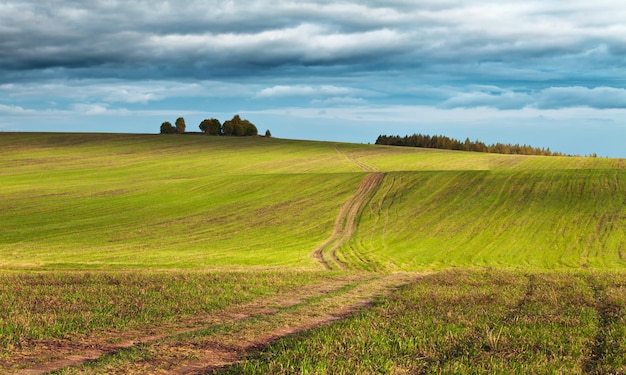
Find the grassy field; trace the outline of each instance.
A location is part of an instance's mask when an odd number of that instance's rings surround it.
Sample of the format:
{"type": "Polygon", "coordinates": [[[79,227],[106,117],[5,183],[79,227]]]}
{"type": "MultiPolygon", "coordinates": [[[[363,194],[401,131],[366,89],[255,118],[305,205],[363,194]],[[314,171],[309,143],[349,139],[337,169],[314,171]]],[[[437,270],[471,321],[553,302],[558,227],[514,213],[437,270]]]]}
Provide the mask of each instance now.
{"type": "Polygon", "coordinates": [[[610,268],[624,265],[626,254],[625,244],[626,202],[624,162],[614,159],[529,157],[271,139],[183,136],[73,134],[2,134],[0,162],[0,223],[0,266],[6,269],[183,268],[275,266],[320,269],[310,252],[332,234],[333,224],[343,203],[354,193],[369,169],[386,173],[382,184],[363,210],[357,234],[342,253],[347,262],[360,263],[350,258],[351,248],[370,259],[375,269],[428,270],[453,266],[574,267],[610,268]]]}
{"type": "Polygon", "coordinates": [[[250,266],[284,266],[310,268],[318,267],[310,255],[313,247],[327,237],[338,210],[362,178],[351,163],[339,157],[330,145],[289,141],[201,137],[197,136],[167,137],[144,135],[3,135],[0,140],[3,151],[0,157],[0,221],[3,225],[0,235],[0,266],[7,268],[188,268],[250,266]]]}
{"type": "Polygon", "coordinates": [[[362,215],[358,233],[344,250],[348,254],[355,251],[385,269],[423,270],[456,267],[501,267],[523,269],[608,269],[621,268],[626,265],[626,191],[626,172],[616,169],[587,169],[549,170],[442,171],[388,173],[382,185],[362,215]]]}
{"type": "Polygon", "coordinates": [[[223,370],[224,374],[284,374],[299,373],[331,374],[340,373],[365,374],[393,373],[427,374],[438,373],[461,374],[491,374],[504,373],[527,374],[613,374],[626,372],[626,289],[626,273],[614,274],[564,273],[513,273],[507,272],[445,271],[422,278],[389,297],[378,300],[372,307],[338,323],[280,340],[263,352],[252,355],[247,361],[223,370]]]}
{"type": "Polygon", "coordinates": [[[1,325],[0,346],[7,348],[25,341],[33,341],[51,338],[63,338],[70,332],[74,335],[87,335],[101,329],[125,330],[136,329],[143,326],[161,325],[220,310],[232,305],[248,302],[252,299],[302,287],[323,280],[332,278],[333,274],[324,274],[270,271],[249,273],[239,272],[173,272],[169,273],[147,272],[79,272],[54,271],[29,273],[5,273],[0,275],[0,319],[1,325]]]}
{"type": "Polygon", "coordinates": [[[626,163],[623,159],[517,156],[254,137],[242,138],[175,135],[0,133],[0,373],[43,372],[65,368],[61,373],[205,373],[210,370],[231,373],[529,373],[626,373],[624,289],[626,278],[626,163]],[[264,352],[256,351],[284,335],[307,331],[278,341],[264,352]],[[251,360],[225,368],[247,354],[251,360]],[[346,315],[352,317],[316,328],[346,315]],[[81,360],[63,361],[68,355],[81,360]],[[362,309],[378,295],[371,307],[362,309]]]}

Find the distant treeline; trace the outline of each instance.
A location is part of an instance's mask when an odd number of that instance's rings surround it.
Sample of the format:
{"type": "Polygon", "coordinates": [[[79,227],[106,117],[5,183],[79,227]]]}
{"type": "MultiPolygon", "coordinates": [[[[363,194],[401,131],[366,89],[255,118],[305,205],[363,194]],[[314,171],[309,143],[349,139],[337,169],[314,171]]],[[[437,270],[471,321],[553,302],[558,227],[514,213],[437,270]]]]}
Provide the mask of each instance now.
{"type": "Polygon", "coordinates": [[[497,143],[489,145],[479,141],[470,141],[468,137],[463,141],[441,135],[429,136],[431,135],[414,134],[406,137],[381,135],[376,139],[376,144],[383,145],[404,146],[430,148],[479,152],[505,154],[528,155],[559,156],[572,156],[557,152],[553,152],[548,148],[537,148],[526,145],[497,143]]]}

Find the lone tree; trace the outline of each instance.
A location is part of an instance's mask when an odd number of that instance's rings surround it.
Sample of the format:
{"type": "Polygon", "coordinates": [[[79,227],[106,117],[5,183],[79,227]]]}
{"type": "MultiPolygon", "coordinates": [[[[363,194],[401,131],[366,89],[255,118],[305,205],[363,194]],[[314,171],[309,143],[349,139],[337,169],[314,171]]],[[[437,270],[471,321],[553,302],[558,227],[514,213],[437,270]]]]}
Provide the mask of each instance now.
{"type": "Polygon", "coordinates": [[[161,124],[160,131],[161,134],[172,134],[177,133],[177,129],[173,126],[172,125],[169,121],[166,121],[161,124]]]}
{"type": "Polygon", "coordinates": [[[268,138],[272,136],[270,131],[268,128],[265,133],[265,137],[269,137],[268,138]]]}
{"type": "Polygon", "coordinates": [[[209,135],[221,135],[222,133],[222,126],[219,120],[214,118],[210,118],[212,119],[206,119],[201,122],[199,126],[200,130],[209,135]]]}
{"type": "Polygon", "coordinates": [[[179,133],[184,133],[186,128],[186,126],[185,121],[183,117],[176,118],[175,125],[178,132],[179,133]]]}

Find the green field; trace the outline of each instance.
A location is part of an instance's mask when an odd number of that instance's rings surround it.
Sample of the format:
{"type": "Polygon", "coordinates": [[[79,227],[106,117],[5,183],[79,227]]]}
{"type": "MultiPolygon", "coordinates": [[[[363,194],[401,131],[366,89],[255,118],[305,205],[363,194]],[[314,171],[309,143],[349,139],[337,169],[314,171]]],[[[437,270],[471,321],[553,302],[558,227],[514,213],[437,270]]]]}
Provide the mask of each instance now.
{"type": "Polygon", "coordinates": [[[347,373],[362,374],[397,373],[422,374],[442,373],[457,374],[613,374],[626,372],[626,289],[626,274],[604,274],[535,273],[527,274],[501,272],[445,271],[422,278],[389,297],[378,300],[372,307],[338,323],[280,340],[264,351],[250,356],[249,360],[224,371],[229,374],[347,373]]]}
{"type": "Polygon", "coordinates": [[[625,302],[622,296],[626,276],[626,162],[622,159],[504,155],[256,137],[212,137],[197,135],[74,134],[0,133],[0,345],[0,368],[11,374],[25,369],[74,373],[151,373],[210,362],[218,349],[207,349],[205,343],[237,338],[259,344],[229,349],[251,360],[228,368],[235,360],[222,359],[200,371],[310,373],[443,373],[500,372],[624,373],[625,302]],[[53,351],[86,353],[82,361],[64,362],[53,351]],[[272,311],[244,306],[275,298],[272,311]],[[282,339],[259,354],[255,348],[265,347],[279,337],[304,330],[308,332],[282,339]],[[214,316],[231,312],[245,318],[216,322],[214,316]],[[347,332],[361,332],[367,339],[355,334],[353,343],[340,342],[347,332]],[[315,329],[319,324],[352,314],[350,318],[315,329]],[[361,310],[363,304],[378,295],[371,307],[361,310]],[[302,327],[281,333],[280,326],[302,327]],[[241,337],[246,331],[257,332],[254,338],[241,337]],[[326,351],[343,355],[317,357],[326,351]],[[403,284],[399,292],[384,292],[403,284]],[[139,344],[121,345],[132,338],[139,344]],[[96,346],[100,354],[88,352],[96,346]]]}

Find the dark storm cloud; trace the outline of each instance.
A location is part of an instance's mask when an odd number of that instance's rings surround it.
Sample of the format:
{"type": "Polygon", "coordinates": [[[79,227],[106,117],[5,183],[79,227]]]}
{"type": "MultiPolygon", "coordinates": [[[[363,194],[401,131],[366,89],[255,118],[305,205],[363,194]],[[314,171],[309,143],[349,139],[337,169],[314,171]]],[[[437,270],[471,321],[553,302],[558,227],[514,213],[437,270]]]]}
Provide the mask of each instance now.
{"type": "MultiPolygon", "coordinates": [[[[277,99],[281,93],[298,93],[296,97],[314,104],[361,103],[386,97],[388,103],[398,98],[416,104],[437,102],[438,108],[465,108],[488,107],[498,109],[588,107],[599,108],[624,108],[624,83],[622,69],[626,62],[626,8],[608,0],[584,1],[540,1],[518,0],[503,2],[488,0],[462,1],[449,0],[293,1],[173,1],[61,0],[8,0],[0,2],[0,84],[21,83],[3,92],[13,98],[34,97],[32,87],[48,82],[66,89],[56,92],[43,90],[47,95],[74,99],[73,88],[84,101],[103,102],[125,98],[130,102],[159,100],[183,93],[168,81],[184,85],[201,80],[226,88],[223,82],[253,85],[235,91],[255,100],[277,99]],[[118,87],[121,93],[111,95],[118,87]]],[[[206,95],[211,89],[191,90],[197,95],[206,95]]]]}
{"type": "Polygon", "coordinates": [[[202,70],[210,77],[212,69],[217,72],[238,69],[241,74],[255,74],[255,66],[260,69],[291,65],[304,66],[360,63],[367,59],[375,61],[388,54],[398,54],[405,45],[406,36],[400,31],[388,28],[386,24],[400,16],[395,9],[374,9],[355,4],[336,5],[328,3],[216,2],[205,1],[187,2],[182,5],[165,2],[59,1],[43,4],[34,1],[6,2],[0,6],[0,51],[4,57],[0,63],[1,68],[14,71],[59,68],[70,69],[93,68],[95,77],[103,74],[97,70],[111,71],[110,75],[132,76],[148,67],[154,75],[177,75],[187,70],[192,77],[202,70]]]}
{"type": "Polygon", "coordinates": [[[61,0],[42,3],[34,0],[4,1],[0,8],[0,35],[1,69],[8,71],[40,71],[57,68],[70,70],[81,76],[143,77],[148,73],[160,77],[187,75],[209,77],[226,73],[252,75],[277,68],[281,74],[308,74],[310,67],[327,66],[368,71],[372,69],[418,69],[427,71],[449,66],[452,74],[455,66],[491,62],[506,62],[511,65],[541,66],[549,59],[581,60],[604,45],[600,59],[623,58],[623,27],[618,14],[599,11],[606,17],[602,25],[593,22],[594,17],[582,17],[585,6],[573,4],[576,11],[561,13],[565,7],[549,3],[509,2],[502,4],[485,1],[465,2],[429,0],[416,2],[388,1],[353,2],[317,1],[313,2],[265,1],[193,1],[182,3],[162,1],[79,1],[61,0]],[[280,69],[285,66],[299,69],[280,69]]]}

